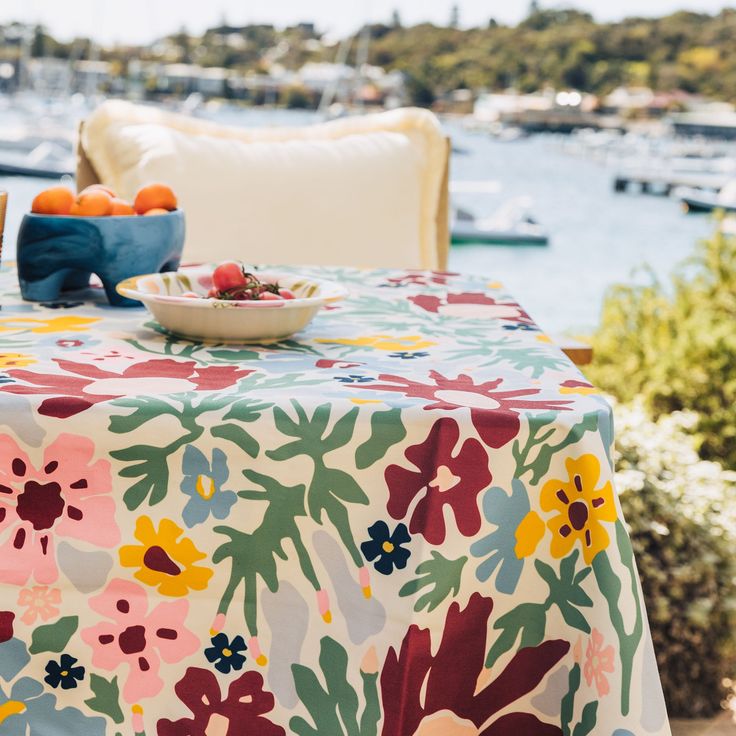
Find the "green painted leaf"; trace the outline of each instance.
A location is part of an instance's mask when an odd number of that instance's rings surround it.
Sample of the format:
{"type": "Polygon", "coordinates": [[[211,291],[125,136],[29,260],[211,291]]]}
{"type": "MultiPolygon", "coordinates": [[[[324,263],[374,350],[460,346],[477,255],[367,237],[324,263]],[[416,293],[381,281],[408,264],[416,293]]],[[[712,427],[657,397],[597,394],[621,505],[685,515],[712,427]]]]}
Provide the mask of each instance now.
{"type": "Polygon", "coordinates": [[[175,414],[176,410],[165,401],[149,397],[138,397],[121,399],[111,402],[116,406],[136,409],[132,413],[124,416],[111,416],[109,426],[109,431],[117,434],[128,433],[139,429],[142,425],[163,414],[175,414]]]}
{"type": "Polygon", "coordinates": [[[358,720],[359,700],[358,694],[348,678],[347,668],[349,663],[346,651],[339,643],[329,637],[323,637],[320,643],[319,663],[325,682],[324,687],[315,672],[301,664],[293,664],[291,669],[297,693],[315,725],[313,726],[300,716],[290,719],[291,730],[299,736],[376,736],[378,723],[381,715],[377,690],[377,673],[368,674],[361,671],[365,704],[362,714],[358,720]]]}
{"type": "Polygon", "coordinates": [[[171,446],[161,448],[142,445],[137,445],[120,450],[113,451],[109,454],[116,459],[135,463],[119,470],[120,477],[141,478],[126,490],[123,496],[123,500],[128,510],[136,510],[148,497],[150,506],[160,502],[166,497],[169,478],[168,457],[173,451],[171,446]]]}
{"type": "Polygon", "coordinates": [[[531,482],[534,484],[539,483],[541,479],[548,471],[552,458],[563,449],[578,442],[586,432],[597,430],[599,416],[599,412],[592,412],[584,415],[582,420],[573,426],[563,440],[554,445],[543,445],[539,451],[536,458],[531,462],[530,466],[533,472],[531,482]]]}
{"type": "Polygon", "coordinates": [[[253,458],[257,457],[260,448],[259,444],[255,438],[241,427],[233,424],[224,424],[213,427],[211,431],[213,436],[232,442],[253,458]]]}
{"type": "Polygon", "coordinates": [[[486,657],[486,667],[491,668],[502,655],[513,647],[517,639],[521,633],[521,647],[534,647],[543,641],[546,624],[546,604],[530,603],[523,603],[499,618],[494,625],[494,629],[501,629],[502,632],[493,644],[486,657]]]}
{"type": "Polygon", "coordinates": [[[457,595],[460,587],[462,570],[468,558],[463,556],[454,561],[446,558],[436,551],[431,551],[432,559],[424,561],[417,566],[416,573],[419,577],[406,583],[399,591],[399,596],[404,597],[413,595],[423,588],[430,588],[421,595],[415,603],[414,608],[417,612],[425,608],[430,613],[450,595],[457,595]]]}
{"type": "Polygon", "coordinates": [[[622,561],[629,573],[629,583],[635,607],[635,619],[631,633],[627,633],[623,615],[619,603],[622,586],[621,578],[613,570],[608,554],[601,552],[594,557],[592,563],[594,574],[600,590],[607,602],[610,618],[619,641],[619,656],[621,664],[621,708],[624,715],[628,714],[630,707],[630,694],[634,656],[643,636],[643,619],[638,584],[638,579],[630,540],[622,522],[619,519],[616,523],[616,541],[622,561]]]}
{"type": "Polygon", "coordinates": [[[61,618],[55,623],[37,627],[33,632],[29,652],[35,654],[46,652],[60,653],[64,650],[70,639],[77,629],[78,625],[78,616],[68,616],[61,618]]]}
{"type": "Polygon", "coordinates": [[[363,469],[368,468],[374,463],[385,456],[389,448],[401,441],[406,437],[407,432],[401,420],[401,408],[392,408],[386,411],[376,411],[371,417],[371,436],[357,448],[355,456],[357,469],[363,469]]]}
{"type": "Polygon", "coordinates": [[[586,736],[591,733],[597,722],[597,713],[598,701],[593,701],[588,703],[587,703],[583,709],[581,720],[575,728],[573,732],[572,736],[586,736]]]}
{"type": "Polygon", "coordinates": [[[94,697],[84,701],[93,711],[107,715],[117,724],[124,722],[124,715],[119,704],[119,690],[116,676],[109,681],[93,672],[90,676],[90,686],[93,693],[94,697]]]}
{"type": "Polygon", "coordinates": [[[247,349],[235,349],[231,350],[227,349],[214,349],[209,351],[209,355],[213,358],[220,361],[228,361],[239,362],[251,360],[257,360],[261,357],[259,351],[247,349]]]}

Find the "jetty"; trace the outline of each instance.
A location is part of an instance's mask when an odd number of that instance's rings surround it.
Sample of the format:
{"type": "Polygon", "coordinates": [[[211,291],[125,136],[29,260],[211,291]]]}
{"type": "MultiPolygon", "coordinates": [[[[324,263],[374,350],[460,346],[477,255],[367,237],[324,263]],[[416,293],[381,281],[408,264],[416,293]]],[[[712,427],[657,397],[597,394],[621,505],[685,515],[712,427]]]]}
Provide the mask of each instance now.
{"type": "Polygon", "coordinates": [[[680,187],[695,189],[719,190],[726,184],[730,177],[724,173],[708,172],[679,172],[657,171],[632,171],[616,173],[613,182],[613,188],[615,192],[637,191],[648,194],[669,196],[674,189],[680,187]]]}

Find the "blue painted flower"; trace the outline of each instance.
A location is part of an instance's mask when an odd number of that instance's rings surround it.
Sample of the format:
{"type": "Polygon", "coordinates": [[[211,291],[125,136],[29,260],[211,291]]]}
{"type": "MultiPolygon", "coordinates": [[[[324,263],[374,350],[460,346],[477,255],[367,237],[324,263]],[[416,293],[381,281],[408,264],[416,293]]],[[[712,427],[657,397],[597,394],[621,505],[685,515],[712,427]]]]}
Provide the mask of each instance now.
{"type": "Polygon", "coordinates": [[[476,577],[483,582],[487,581],[496,569],[500,568],[495,580],[495,586],[498,591],[505,594],[514,593],[523,569],[524,559],[517,556],[517,530],[529,512],[530,508],[527,492],[521,480],[515,479],[511,482],[512,490],[511,496],[501,487],[493,487],[488,490],[483,498],[482,506],[485,519],[498,528],[494,531],[473,543],[470,548],[470,553],[476,557],[487,557],[479,565],[476,571],[476,577]]]}
{"type": "Polygon", "coordinates": [[[365,383],[370,382],[375,380],[375,377],[364,376],[357,374],[351,374],[347,376],[339,376],[333,377],[336,381],[347,384],[358,383],[365,383]]]}
{"type": "Polygon", "coordinates": [[[405,360],[409,360],[418,358],[427,357],[430,353],[421,351],[415,352],[403,351],[400,351],[389,354],[389,358],[397,358],[405,360]]]}
{"type": "Polygon", "coordinates": [[[517,323],[515,324],[509,324],[503,325],[503,329],[509,331],[539,331],[538,327],[532,324],[524,323],[517,323]]]}
{"type": "Polygon", "coordinates": [[[60,684],[62,689],[71,689],[77,687],[77,682],[83,680],[86,669],[82,666],[75,666],[78,660],[67,654],[62,654],[59,662],[51,660],[47,664],[45,668],[47,674],[44,681],[53,688],[58,688],[60,684]]]}
{"type": "Polygon", "coordinates": [[[397,525],[392,535],[386,523],[382,521],[378,521],[368,528],[368,533],[371,539],[361,544],[361,551],[368,561],[374,561],[374,566],[377,571],[388,576],[394,568],[401,569],[405,568],[411,552],[400,545],[408,543],[411,539],[405,524],[401,523],[397,525]]]}
{"type": "Polygon", "coordinates": [[[215,669],[224,674],[228,674],[232,670],[241,670],[246,660],[245,654],[240,653],[247,650],[247,646],[242,636],[238,634],[230,641],[225,633],[219,633],[210,639],[212,646],[205,649],[204,652],[205,656],[210,663],[214,663],[215,669]]]}
{"type": "Polygon", "coordinates": [[[0,713],[3,717],[2,733],[15,734],[30,734],[36,736],[61,733],[79,736],[106,736],[106,720],[101,717],[88,717],[76,708],[68,707],[56,710],[57,700],[54,694],[44,693],[42,684],[28,677],[22,677],[13,684],[9,696],[0,688],[0,713]]]}
{"type": "Polygon", "coordinates": [[[188,527],[204,522],[210,515],[221,520],[227,517],[232,506],[237,501],[237,496],[233,491],[223,490],[222,486],[228,480],[229,474],[225,453],[217,448],[213,450],[211,464],[201,451],[189,444],[184,451],[182,470],[184,476],[180,487],[183,493],[191,497],[185,506],[181,516],[188,527]]]}

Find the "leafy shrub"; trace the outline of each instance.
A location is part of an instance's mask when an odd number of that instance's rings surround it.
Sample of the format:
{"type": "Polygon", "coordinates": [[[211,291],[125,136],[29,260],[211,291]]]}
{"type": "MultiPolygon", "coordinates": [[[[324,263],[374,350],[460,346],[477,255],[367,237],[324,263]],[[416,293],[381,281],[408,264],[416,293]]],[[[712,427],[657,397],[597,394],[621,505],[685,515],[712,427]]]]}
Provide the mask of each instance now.
{"type": "Polygon", "coordinates": [[[697,412],[698,418],[694,428],[698,437],[701,458],[718,460],[729,468],[736,468],[736,238],[719,234],[699,245],[696,254],[673,279],[669,289],[656,282],[645,286],[616,286],[608,293],[603,306],[601,326],[593,338],[594,362],[586,373],[596,384],[622,401],[629,401],[640,395],[654,416],[684,409],[697,412]]]}
{"type": "Polygon", "coordinates": [[[700,717],[715,714],[727,692],[722,681],[736,672],[736,559],[733,553],[736,536],[736,473],[723,470],[718,463],[699,460],[691,430],[698,417],[691,413],[676,413],[652,422],[640,401],[630,406],[616,406],[616,483],[637,560],[652,636],[670,717],[700,717]]]}

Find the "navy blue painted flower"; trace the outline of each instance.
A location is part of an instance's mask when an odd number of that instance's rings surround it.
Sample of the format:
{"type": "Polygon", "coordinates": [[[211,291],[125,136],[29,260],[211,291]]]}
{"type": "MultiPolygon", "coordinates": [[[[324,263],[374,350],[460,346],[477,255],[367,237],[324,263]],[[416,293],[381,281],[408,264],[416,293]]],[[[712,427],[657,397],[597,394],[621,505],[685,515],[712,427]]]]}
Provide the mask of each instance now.
{"type": "Polygon", "coordinates": [[[356,383],[365,383],[370,382],[375,380],[375,378],[361,375],[357,374],[352,374],[345,376],[338,376],[334,377],[336,381],[347,384],[356,383]]]}
{"type": "Polygon", "coordinates": [[[65,690],[77,687],[77,682],[83,680],[86,669],[82,666],[75,666],[77,659],[67,654],[62,654],[58,663],[50,659],[45,668],[47,674],[44,680],[47,684],[54,688],[60,687],[65,690]]]}
{"type": "Polygon", "coordinates": [[[374,566],[377,571],[388,576],[394,568],[401,569],[405,568],[411,552],[400,545],[410,542],[411,538],[405,524],[401,523],[397,525],[392,535],[386,523],[382,521],[378,521],[368,528],[368,533],[371,539],[361,544],[361,551],[368,561],[374,561],[374,566]]]}
{"type": "Polygon", "coordinates": [[[397,358],[405,360],[409,360],[418,358],[427,357],[430,353],[421,351],[417,352],[401,351],[390,353],[389,357],[393,358],[397,358]]]}
{"type": "Polygon", "coordinates": [[[214,663],[215,669],[226,675],[232,670],[238,670],[242,669],[246,659],[245,655],[240,652],[247,650],[247,646],[242,636],[237,635],[230,641],[225,633],[217,633],[211,640],[212,646],[205,649],[204,652],[205,656],[210,663],[214,663]]]}
{"type": "Polygon", "coordinates": [[[536,325],[532,324],[524,323],[518,323],[514,324],[509,324],[503,325],[503,329],[509,331],[539,331],[539,329],[536,325]]]}

